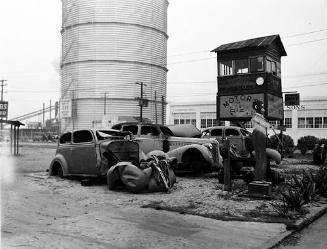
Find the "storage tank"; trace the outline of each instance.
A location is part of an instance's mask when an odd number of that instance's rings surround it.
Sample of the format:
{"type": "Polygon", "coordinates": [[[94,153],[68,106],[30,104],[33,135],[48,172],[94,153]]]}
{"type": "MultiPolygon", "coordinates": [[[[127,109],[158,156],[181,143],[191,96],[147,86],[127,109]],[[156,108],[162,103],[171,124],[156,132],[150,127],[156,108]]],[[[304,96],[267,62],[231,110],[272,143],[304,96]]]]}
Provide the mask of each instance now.
{"type": "Polygon", "coordinates": [[[165,111],[167,63],[167,14],[168,0],[62,0],[62,31],[61,86],[61,110],[69,109],[68,113],[61,112],[61,131],[102,126],[105,119],[111,120],[123,116],[140,116],[140,107],[137,100],[140,96],[140,82],[144,82],[143,97],[149,99],[148,106],[143,108],[143,117],[159,123],[165,122],[165,111]]]}

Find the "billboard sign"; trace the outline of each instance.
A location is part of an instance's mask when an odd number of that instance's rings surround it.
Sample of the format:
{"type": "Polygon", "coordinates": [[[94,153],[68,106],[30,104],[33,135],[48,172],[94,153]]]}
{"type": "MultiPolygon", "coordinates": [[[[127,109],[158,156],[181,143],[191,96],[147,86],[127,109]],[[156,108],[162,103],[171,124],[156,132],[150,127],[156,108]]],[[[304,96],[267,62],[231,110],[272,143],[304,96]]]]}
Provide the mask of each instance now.
{"type": "Polygon", "coordinates": [[[0,101],[0,118],[7,118],[8,114],[8,102],[6,101],[0,101]]]}
{"type": "Polygon", "coordinates": [[[65,99],[60,101],[60,117],[63,118],[71,118],[72,116],[72,103],[71,99],[65,99]]]}
{"type": "Polygon", "coordinates": [[[294,93],[292,94],[285,94],[285,106],[296,106],[300,105],[300,98],[299,93],[294,93]]]}
{"type": "Polygon", "coordinates": [[[217,111],[218,111],[218,119],[231,119],[235,118],[240,119],[251,119],[254,114],[256,112],[253,107],[255,102],[259,100],[259,101],[264,102],[264,95],[265,94],[262,93],[258,94],[250,94],[236,95],[220,96],[218,97],[219,107],[217,111]]]}

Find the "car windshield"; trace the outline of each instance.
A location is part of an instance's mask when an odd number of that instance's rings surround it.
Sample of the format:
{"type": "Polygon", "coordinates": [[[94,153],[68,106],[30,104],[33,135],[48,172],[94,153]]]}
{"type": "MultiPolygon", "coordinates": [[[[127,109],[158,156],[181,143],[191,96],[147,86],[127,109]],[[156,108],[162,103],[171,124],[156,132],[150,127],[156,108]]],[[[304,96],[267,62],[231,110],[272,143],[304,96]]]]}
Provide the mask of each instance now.
{"type": "Polygon", "coordinates": [[[97,138],[100,140],[106,139],[110,138],[114,136],[116,137],[117,136],[124,136],[124,134],[118,131],[110,130],[99,130],[97,131],[96,132],[97,138]]]}
{"type": "Polygon", "coordinates": [[[160,129],[163,134],[167,136],[174,136],[173,132],[167,127],[163,126],[159,126],[160,129]]]}

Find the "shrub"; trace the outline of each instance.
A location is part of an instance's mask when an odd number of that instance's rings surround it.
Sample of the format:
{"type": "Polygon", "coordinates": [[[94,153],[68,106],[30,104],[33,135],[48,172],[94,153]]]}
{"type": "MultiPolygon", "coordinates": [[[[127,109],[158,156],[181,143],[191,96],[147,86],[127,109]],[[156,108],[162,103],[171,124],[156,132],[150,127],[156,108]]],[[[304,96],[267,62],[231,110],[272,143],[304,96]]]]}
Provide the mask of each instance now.
{"type": "Polygon", "coordinates": [[[298,139],[297,148],[300,149],[301,153],[304,154],[308,150],[313,150],[315,146],[315,144],[317,144],[319,140],[317,137],[313,136],[305,136],[298,139]]]}
{"type": "Polygon", "coordinates": [[[316,184],[316,192],[317,194],[326,195],[327,193],[327,168],[323,167],[321,167],[316,174],[314,179],[316,184]]]}
{"type": "MultiPolygon", "coordinates": [[[[293,153],[294,149],[294,142],[292,138],[290,136],[283,134],[282,136],[283,148],[284,152],[288,154],[293,153]]],[[[280,139],[279,135],[274,135],[269,138],[269,142],[268,147],[272,148],[273,149],[279,150],[280,146],[280,139]]]]}
{"type": "Polygon", "coordinates": [[[323,139],[319,139],[318,144],[320,145],[325,144],[327,147],[327,139],[325,138],[321,138],[323,139]]]}

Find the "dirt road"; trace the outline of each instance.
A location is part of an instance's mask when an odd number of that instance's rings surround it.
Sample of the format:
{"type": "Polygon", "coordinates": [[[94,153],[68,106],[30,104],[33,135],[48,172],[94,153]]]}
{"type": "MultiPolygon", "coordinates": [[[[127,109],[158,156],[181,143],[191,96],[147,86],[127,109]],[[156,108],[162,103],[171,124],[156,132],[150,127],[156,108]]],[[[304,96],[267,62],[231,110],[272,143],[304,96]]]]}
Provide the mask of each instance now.
{"type": "Polygon", "coordinates": [[[140,198],[154,199],[167,194],[161,193],[138,195],[134,195],[127,192],[118,192],[108,191],[106,185],[98,185],[86,187],[81,186],[78,181],[48,177],[45,171],[54,153],[54,149],[41,147],[34,147],[22,146],[21,151],[21,156],[10,158],[1,157],[2,171],[1,192],[2,222],[1,226],[2,238],[1,244],[3,248],[145,248],[263,248],[267,241],[285,232],[285,225],[248,222],[227,222],[190,215],[184,215],[166,211],[140,208],[140,198]]]}

